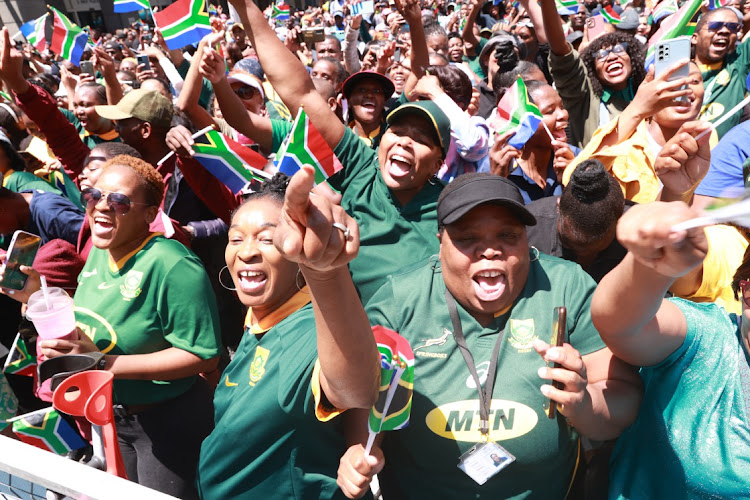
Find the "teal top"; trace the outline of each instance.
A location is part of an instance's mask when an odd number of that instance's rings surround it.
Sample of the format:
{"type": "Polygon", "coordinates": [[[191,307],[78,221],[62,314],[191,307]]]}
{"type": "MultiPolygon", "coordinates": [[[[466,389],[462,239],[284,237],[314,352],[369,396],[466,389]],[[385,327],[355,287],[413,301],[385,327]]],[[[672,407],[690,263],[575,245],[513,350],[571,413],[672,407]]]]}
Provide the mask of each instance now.
{"type": "Polygon", "coordinates": [[[750,380],[747,355],[740,342],[737,316],[728,314],[715,304],[698,304],[680,299],[670,299],[682,311],[687,321],[687,333],[683,344],[660,364],[640,369],[645,391],[637,420],[620,437],[612,456],[609,498],[614,499],[683,499],[750,498],[750,380]]]}

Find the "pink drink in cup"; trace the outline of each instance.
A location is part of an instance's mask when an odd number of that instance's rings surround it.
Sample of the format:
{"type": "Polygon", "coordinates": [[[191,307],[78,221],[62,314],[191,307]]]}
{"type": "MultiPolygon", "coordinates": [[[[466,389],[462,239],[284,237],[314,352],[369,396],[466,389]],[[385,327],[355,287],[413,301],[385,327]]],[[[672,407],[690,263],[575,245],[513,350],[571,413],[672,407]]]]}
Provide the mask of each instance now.
{"type": "Polygon", "coordinates": [[[50,339],[71,339],[76,327],[73,300],[62,288],[54,287],[49,287],[46,300],[42,290],[37,291],[29,297],[26,315],[33,323],[41,340],[50,339]]]}

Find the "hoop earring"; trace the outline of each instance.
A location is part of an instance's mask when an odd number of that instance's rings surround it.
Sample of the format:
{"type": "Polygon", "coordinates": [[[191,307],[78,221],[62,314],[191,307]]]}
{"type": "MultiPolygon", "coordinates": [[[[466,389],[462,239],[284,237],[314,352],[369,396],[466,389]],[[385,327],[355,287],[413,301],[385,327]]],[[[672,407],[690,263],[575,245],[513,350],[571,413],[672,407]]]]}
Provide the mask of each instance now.
{"type": "Polygon", "coordinates": [[[295,277],[295,284],[300,292],[301,292],[306,285],[305,279],[304,281],[304,276],[301,275],[301,269],[298,269],[297,273],[295,277]],[[300,276],[302,279],[302,284],[300,287],[299,280],[300,276]]]}
{"type": "Polygon", "coordinates": [[[530,251],[532,255],[530,262],[538,261],[540,252],[539,251],[536,247],[532,246],[530,246],[530,251]]]}
{"type": "Polygon", "coordinates": [[[226,289],[230,291],[236,291],[236,287],[230,287],[225,285],[222,279],[222,274],[226,269],[228,272],[228,266],[224,266],[220,271],[218,275],[218,279],[221,286],[226,289]]]}

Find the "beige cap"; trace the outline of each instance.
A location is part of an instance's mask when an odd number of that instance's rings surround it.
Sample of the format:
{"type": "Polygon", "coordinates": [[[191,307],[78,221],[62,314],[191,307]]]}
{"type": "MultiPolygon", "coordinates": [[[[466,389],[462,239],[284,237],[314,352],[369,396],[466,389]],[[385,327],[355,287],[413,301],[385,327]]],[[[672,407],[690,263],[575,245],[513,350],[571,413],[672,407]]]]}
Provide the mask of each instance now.
{"type": "Polygon", "coordinates": [[[155,126],[166,128],[170,127],[174,111],[173,104],[158,91],[148,91],[140,89],[135,89],[126,94],[117,105],[101,105],[95,106],[95,110],[101,117],[112,120],[122,120],[130,118],[136,118],[150,123],[155,126]]]}

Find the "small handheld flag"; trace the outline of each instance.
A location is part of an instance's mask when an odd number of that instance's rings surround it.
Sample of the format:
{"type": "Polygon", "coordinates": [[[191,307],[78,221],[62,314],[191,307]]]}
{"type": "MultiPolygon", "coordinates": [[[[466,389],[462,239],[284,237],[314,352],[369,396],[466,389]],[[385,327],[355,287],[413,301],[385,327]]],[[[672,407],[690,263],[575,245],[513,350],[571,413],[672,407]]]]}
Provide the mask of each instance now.
{"type": "Polygon", "coordinates": [[[46,44],[46,33],[45,35],[46,22],[49,15],[50,14],[46,13],[44,15],[32,21],[30,21],[22,25],[19,29],[29,43],[39,51],[44,51],[46,44]]]}
{"type": "Polygon", "coordinates": [[[291,176],[307,163],[315,168],[315,185],[319,184],[343,168],[341,164],[334,161],[334,153],[316,128],[310,121],[304,110],[300,109],[286,142],[277,153],[278,162],[278,171],[291,176]]]}
{"type": "Polygon", "coordinates": [[[676,0],[664,0],[657,5],[649,16],[648,21],[649,24],[654,24],[660,20],[664,18],[677,12],[678,8],[676,0]]]}
{"type": "Polygon", "coordinates": [[[381,377],[380,388],[377,403],[371,408],[368,424],[369,435],[365,453],[369,455],[376,435],[380,432],[402,429],[408,425],[411,410],[414,376],[414,354],[407,340],[397,333],[379,325],[372,328],[381,358],[381,377]]]}
{"type": "Polygon", "coordinates": [[[702,4],[702,0],[689,0],[674,14],[664,19],[659,29],[649,40],[645,64],[646,70],[654,63],[655,57],[655,47],[658,42],[672,39],[681,36],[689,36],[693,34],[695,28],[695,24],[691,22],[693,18],[698,12],[702,4]]]}
{"type": "Polygon", "coordinates": [[[687,220],[672,226],[671,231],[676,232],[706,226],[730,222],[745,227],[750,227],[750,196],[738,201],[727,205],[721,204],[721,208],[706,211],[706,215],[687,220]]]}
{"type": "Polygon", "coordinates": [[[19,332],[16,337],[6,358],[5,364],[3,368],[3,373],[34,377],[37,365],[35,356],[31,355],[25,341],[19,332]]]}
{"type": "Polygon", "coordinates": [[[279,21],[288,20],[290,17],[290,7],[284,3],[280,3],[278,4],[274,4],[273,7],[271,17],[274,21],[279,21]]]}
{"type": "Polygon", "coordinates": [[[557,11],[559,15],[571,15],[577,13],[579,9],[578,0],[555,0],[557,11]]]}
{"type": "Polygon", "coordinates": [[[212,4],[209,4],[208,7],[208,14],[211,16],[218,16],[218,10],[216,6],[212,4]]]}
{"type": "Polygon", "coordinates": [[[79,449],[87,445],[80,435],[62,416],[55,408],[49,407],[10,419],[13,424],[13,431],[20,439],[26,443],[57,454],[62,455],[70,451],[79,449]]]}
{"type": "Polygon", "coordinates": [[[241,191],[246,184],[253,180],[265,180],[269,175],[262,171],[268,161],[263,156],[216,131],[210,130],[194,139],[193,149],[195,153],[194,158],[200,162],[208,171],[228,187],[235,194],[241,191]]]}
{"type": "Polygon", "coordinates": [[[205,0],[178,0],[170,6],[153,14],[154,21],[161,31],[162,36],[169,49],[174,50],[199,42],[202,38],[212,32],[206,7],[205,0]]]}
{"type": "Polygon", "coordinates": [[[606,6],[606,7],[600,11],[602,15],[608,23],[615,25],[620,23],[621,21],[620,15],[616,12],[611,4],[606,6]]]}
{"type": "Polygon", "coordinates": [[[729,0],[708,0],[708,6],[709,10],[714,10],[723,7],[727,6],[729,4],[729,0]]]}
{"type": "Polygon", "coordinates": [[[82,55],[88,39],[88,34],[79,27],[73,23],[63,14],[53,7],[48,6],[53,14],[53,32],[51,42],[50,51],[69,61],[76,66],[79,66],[82,55]]]}
{"type": "Polygon", "coordinates": [[[543,119],[538,107],[530,100],[526,86],[520,76],[512,87],[506,91],[497,106],[497,118],[492,125],[495,129],[497,134],[503,134],[512,130],[516,132],[507,142],[514,147],[520,150],[536,131],[543,119]]]}
{"type": "Polygon", "coordinates": [[[143,9],[150,10],[151,8],[148,0],[114,0],[113,8],[114,13],[124,13],[143,10],[143,9]]]}

